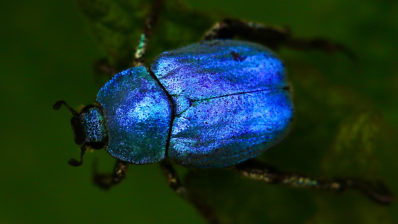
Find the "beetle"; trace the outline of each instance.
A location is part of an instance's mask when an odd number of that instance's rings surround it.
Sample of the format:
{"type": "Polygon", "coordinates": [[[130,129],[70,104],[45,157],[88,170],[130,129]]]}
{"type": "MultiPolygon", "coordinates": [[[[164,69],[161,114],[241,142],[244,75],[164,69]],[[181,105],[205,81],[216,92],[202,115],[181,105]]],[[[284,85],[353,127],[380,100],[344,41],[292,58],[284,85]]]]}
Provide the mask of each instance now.
{"type": "Polygon", "coordinates": [[[322,39],[301,39],[292,37],[289,30],[236,19],[225,19],[217,23],[206,33],[201,41],[178,49],[164,52],[154,59],[149,67],[143,61],[152,27],[156,24],[158,6],[154,6],[148,18],[135,53],[134,66],[118,73],[99,90],[95,104],[86,106],[78,113],[63,100],[56,102],[53,109],[58,109],[64,104],[72,113],[71,125],[74,131],[76,144],[81,146],[80,161],[72,159],[68,162],[75,166],[81,165],[86,148],[100,149],[105,148],[109,154],[117,160],[113,174],[95,174],[94,181],[100,187],[107,189],[120,182],[125,176],[128,164],[145,164],[159,162],[167,176],[169,184],[177,193],[184,194],[185,190],[170,161],[189,167],[206,168],[235,167],[243,176],[265,182],[336,191],[343,191],[347,189],[356,189],[378,203],[387,204],[393,200],[393,196],[384,185],[366,181],[343,178],[327,181],[298,174],[281,172],[264,164],[251,160],[282,140],[288,134],[294,115],[291,88],[282,62],[271,49],[276,49],[281,45],[286,45],[296,49],[316,49],[329,52],[340,51],[352,57],[350,51],[342,45],[322,39]],[[234,40],[235,35],[245,40],[234,40]]]}
{"type": "Polygon", "coordinates": [[[276,143],[286,134],[293,115],[293,106],[286,77],[281,61],[268,49],[260,45],[248,42],[232,40],[213,40],[194,44],[172,51],[162,53],[153,63],[149,70],[142,66],[131,68],[117,74],[99,90],[97,97],[97,106],[91,106],[81,115],[82,133],[86,141],[77,143],[91,145],[108,141],[106,149],[114,158],[134,164],[142,164],[158,162],[167,157],[183,165],[202,168],[209,167],[217,168],[230,166],[257,156],[276,143]],[[245,59],[239,60],[230,52],[235,52],[245,59]]]}

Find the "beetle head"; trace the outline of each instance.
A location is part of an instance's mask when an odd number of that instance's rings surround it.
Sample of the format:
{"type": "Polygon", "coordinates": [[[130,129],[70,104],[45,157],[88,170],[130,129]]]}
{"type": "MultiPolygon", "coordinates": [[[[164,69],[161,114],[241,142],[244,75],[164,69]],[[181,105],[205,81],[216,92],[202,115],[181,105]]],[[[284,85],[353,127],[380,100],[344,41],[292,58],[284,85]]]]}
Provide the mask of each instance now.
{"type": "Polygon", "coordinates": [[[87,147],[94,149],[100,149],[104,147],[108,141],[108,137],[103,118],[102,114],[102,110],[100,106],[94,105],[90,105],[86,106],[79,112],[75,111],[72,107],[68,105],[65,101],[61,100],[54,104],[53,109],[58,110],[63,104],[72,114],[71,123],[74,134],[74,139],[76,144],[80,146],[81,152],[80,157],[80,161],[73,159],[69,159],[69,164],[73,166],[80,166],[83,161],[83,156],[85,152],[87,147]]]}

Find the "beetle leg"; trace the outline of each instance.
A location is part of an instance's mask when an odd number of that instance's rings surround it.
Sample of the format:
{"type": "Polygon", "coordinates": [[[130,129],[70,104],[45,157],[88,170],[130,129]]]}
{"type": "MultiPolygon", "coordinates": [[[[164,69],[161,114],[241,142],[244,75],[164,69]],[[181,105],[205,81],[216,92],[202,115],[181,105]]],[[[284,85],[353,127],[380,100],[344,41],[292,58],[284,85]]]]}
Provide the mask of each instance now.
{"type": "Polygon", "coordinates": [[[144,65],[144,56],[147,50],[148,46],[148,40],[151,34],[153,29],[157,23],[158,19],[158,16],[164,4],[163,0],[153,0],[152,7],[149,13],[148,14],[144,25],[143,32],[140,36],[140,38],[136,49],[134,55],[133,65],[136,66],[144,65]]]}
{"type": "Polygon", "coordinates": [[[204,218],[206,218],[209,223],[214,223],[212,224],[219,223],[219,222],[211,207],[208,206],[201,198],[196,196],[187,190],[185,186],[182,183],[176,171],[169,161],[164,160],[160,162],[160,165],[169,185],[178,195],[192,203],[201,214],[204,218]]]}
{"type": "Polygon", "coordinates": [[[283,45],[294,49],[303,50],[321,50],[329,53],[336,52],[342,52],[352,59],[355,59],[355,55],[345,46],[339,43],[337,43],[321,38],[314,38],[310,39],[296,38],[292,36],[289,29],[280,27],[264,25],[259,23],[249,22],[236,19],[225,19],[216,23],[204,36],[203,40],[222,39],[230,39],[237,36],[241,38],[260,43],[265,45],[275,50],[283,45]]]}
{"type": "Polygon", "coordinates": [[[248,161],[236,166],[236,169],[244,176],[256,180],[272,184],[280,184],[292,187],[299,187],[338,192],[342,192],[351,189],[357,190],[362,193],[375,202],[386,205],[390,203],[394,200],[394,197],[384,184],[380,183],[373,183],[357,179],[349,178],[337,178],[333,180],[324,180],[294,173],[282,172],[270,166],[253,160],[248,161]]]}
{"type": "MultiPolygon", "coordinates": [[[[152,8],[148,14],[144,25],[143,32],[140,37],[139,42],[134,54],[133,66],[144,66],[144,56],[148,47],[148,38],[150,37],[153,28],[156,24],[158,20],[158,15],[160,11],[163,6],[163,0],[153,0],[152,8]]],[[[101,75],[105,75],[106,77],[110,78],[119,71],[111,65],[107,59],[103,58],[98,60],[94,64],[94,70],[95,74],[101,75]]]]}
{"type": "Polygon", "coordinates": [[[98,173],[97,170],[97,166],[96,162],[94,163],[93,182],[98,186],[103,189],[107,190],[111,188],[112,186],[117,184],[122,181],[125,177],[129,163],[123,161],[117,160],[115,165],[114,168],[113,173],[103,174],[105,173],[98,173]]]}
{"type": "Polygon", "coordinates": [[[110,78],[115,74],[119,71],[118,70],[110,64],[108,60],[104,58],[103,58],[94,62],[94,72],[96,75],[105,76],[109,78],[110,78]]]}
{"type": "Polygon", "coordinates": [[[179,177],[176,171],[172,165],[171,166],[170,162],[164,160],[160,162],[160,165],[169,185],[179,196],[184,197],[186,196],[186,189],[181,182],[179,177]]]}

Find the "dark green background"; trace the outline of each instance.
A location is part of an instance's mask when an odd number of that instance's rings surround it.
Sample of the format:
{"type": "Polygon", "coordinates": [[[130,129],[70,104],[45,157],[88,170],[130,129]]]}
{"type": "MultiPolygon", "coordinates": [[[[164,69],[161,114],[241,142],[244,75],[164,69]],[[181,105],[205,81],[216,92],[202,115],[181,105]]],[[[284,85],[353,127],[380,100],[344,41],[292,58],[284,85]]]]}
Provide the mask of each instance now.
{"type": "MultiPolygon", "coordinates": [[[[75,1],[8,1],[3,3],[0,12],[1,21],[0,100],[1,107],[0,162],[0,223],[201,223],[205,222],[192,206],[178,197],[168,187],[157,165],[130,167],[127,180],[109,192],[104,192],[92,185],[90,179],[92,158],[98,158],[102,170],[111,170],[112,160],[103,150],[87,154],[85,164],[79,168],[69,167],[65,161],[78,155],[69,123],[70,114],[65,110],[55,112],[51,110],[52,103],[59,99],[65,99],[73,106],[92,103],[100,86],[92,71],[92,62],[106,55],[107,50],[100,41],[75,1]]],[[[352,175],[385,180],[393,191],[398,193],[397,166],[398,90],[398,66],[396,62],[398,54],[398,1],[292,0],[286,1],[222,0],[190,1],[186,4],[207,13],[210,23],[225,15],[272,24],[289,26],[296,35],[302,37],[322,36],[344,43],[352,48],[358,56],[358,63],[353,63],[341,54],[328,55],[318,52],[299,52],[283,49],[280,55],[284,58],[294,87],[297,112],[295,127],[290,135],[284,142],[265,154],[263,159],[286,170],[294,170],[319,176],[352,175]]],[[[398,223],[398,203],[388,207],[380,207],[356,193],[348,192],[341,195],[265,185],[240,178],[232,172],[223,170],[191,171],[178,167],[181,174],[189,173],[184,180],[188,186],[212,206],[222,221],[241,223],[398,223]]],[[[172,28],[183,44],[199,39],[201,30],[195,30],[186,38],[178,28],[172,28]]],[[[167,29],[167,24],[163,23],[156,40],[162,40],[161,30],[167,29]]],[[[180,43],[166,41],[169,47],[178,47],[180,43]]],[[[153,55],[166,49],[156,46],[153,55]]],[[[190,22],[195,23],[201,17],[192,17],[190,22]]],[[[163,39],[171,39],[173,32],[163,39]]],[[[140,14],[138,8],[132,14],[140,14]]],[[[134,49],[124,49],[129,53],[134,49]]],[[[141,25],[134,30],[139,31],[141,25]]]]}

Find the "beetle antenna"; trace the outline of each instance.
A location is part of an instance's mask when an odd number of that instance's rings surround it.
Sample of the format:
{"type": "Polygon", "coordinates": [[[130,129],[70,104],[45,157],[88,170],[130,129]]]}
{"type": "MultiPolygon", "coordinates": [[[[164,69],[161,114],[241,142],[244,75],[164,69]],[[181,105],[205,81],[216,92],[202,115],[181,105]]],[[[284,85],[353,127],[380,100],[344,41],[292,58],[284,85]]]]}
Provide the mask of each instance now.
{"type": "Polygon", "coordinates": [[[79,115],[77,114],[79,113],[70,106],[63,100],[60,100],[58,101],[53,105],[53,109],[55,110],[59,110],[62,105],[63,105],[75,116],[79,115]]]}
{"type": "Polygon", "coordinates": [[[72,158],[68,161],[69,165],[74,166],[78,166],[82,165],[83,161],[83,157],[85,153],[86,149],[86,146],[85,145],[81,145],[83,146],[79,149],[81,150],[80,155],[80,161],[77,160],[72,158]]]}

